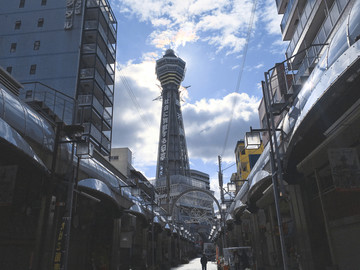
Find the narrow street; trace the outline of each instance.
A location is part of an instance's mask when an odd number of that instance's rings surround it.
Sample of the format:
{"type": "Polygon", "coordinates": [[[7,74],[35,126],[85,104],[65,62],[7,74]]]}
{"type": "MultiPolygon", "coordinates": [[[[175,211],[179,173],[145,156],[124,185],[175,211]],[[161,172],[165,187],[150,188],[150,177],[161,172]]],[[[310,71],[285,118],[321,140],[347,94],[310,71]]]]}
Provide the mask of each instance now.
{"type": "MultiPolygon", "coordinates": [[[[200,270],[202,269],[200,261],[200,258],[196,258],[192,260],[187,264],[185,264],[172,268],[170,269],[172,270],[200,270]]],[[[207,270],[217,270],[217,266],[215,262],[211,262],[211,261],[207,263],[207,270]]]]}

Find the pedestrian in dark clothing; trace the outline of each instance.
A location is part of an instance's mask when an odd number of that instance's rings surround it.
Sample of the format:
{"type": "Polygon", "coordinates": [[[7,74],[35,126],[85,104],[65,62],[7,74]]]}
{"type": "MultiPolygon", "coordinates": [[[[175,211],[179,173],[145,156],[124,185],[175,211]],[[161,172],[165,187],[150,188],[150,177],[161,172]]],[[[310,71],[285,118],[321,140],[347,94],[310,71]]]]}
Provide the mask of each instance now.
{"type": "Polygon", "coordinates": [[[234,254],[233,258],[235,266],[235,270],[240,270],[240,257],[237,251],[235,251],[234,254]]]}
{"type": "Polygon", "coordinates": [[[244,269],[249,268],[250,266],[248,257],[245,251],[243,249],[241,256],[241,262],[244,269]]]}
{"type": "Polygon", "coordinates": [[[207,268],[207,262],[208,260],[205,254],[203,254],[200,260],[202,266],[202,270],[206,270],[207,268]]]}

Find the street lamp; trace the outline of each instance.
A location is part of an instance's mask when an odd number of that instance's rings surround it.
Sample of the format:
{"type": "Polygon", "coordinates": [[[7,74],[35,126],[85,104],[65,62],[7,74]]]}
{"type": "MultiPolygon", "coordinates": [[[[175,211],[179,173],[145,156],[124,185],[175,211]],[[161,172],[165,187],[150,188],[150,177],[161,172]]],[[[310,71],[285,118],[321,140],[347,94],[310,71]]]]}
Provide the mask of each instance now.
{"type": "Polygon", "coordinates": [[[228,190],[228,192],[233,193],[237,192],[236,191],[236,183],[234,182],[230,182],[227,184],[228,190]]]}
{"type": "Polygon", "coordinates": [[[260,131],[251,131],[250,132],[246,132],[245,137],[245,148],[248,149],[259,149],[261,145],[260,131]]]}
{"type": "Polygon", "coordinates": [[[70,161],[73,170],[72,175],[68,180],[67,194],[65,207],[65,213],[63,217],[59,233],[58,241],[59,245],[56,247],[54,263],[54,268],[59,266],[63,269],[68,269],[68,263],[70,239],[71,224],[72,216],[72,212],[74,197],[74,187],[77,183],[80,161],[81,157],[91,157],[92,153],[92,149],[90,149],[91,142],[89,142],[85,145],[82,144],[86,142],[83,138],[82,140],[82,135],[84,131],[84,127],[81,125],[64,125],[60,122],[57,126],[57,132],[56,139],[54,149],[54,159],[52,167],[55,173],[56,163],[56,158],[59,144],[70,143],[72,144],[70,161]],[[76,174],[74,171],[75,169],[73,163],[75,154],[77,155],[77,159],[76,174]],[[59,141],[61,134],[71,139],[69,140],[59,141]],[[61,247],[61,240],[64,236],[64,245],[65,246],[61,247]],[[76,147],[76,153],[75,150],[75,145],[76,147]],[[88,147],[87,152],[86,147],[88,147]]]}

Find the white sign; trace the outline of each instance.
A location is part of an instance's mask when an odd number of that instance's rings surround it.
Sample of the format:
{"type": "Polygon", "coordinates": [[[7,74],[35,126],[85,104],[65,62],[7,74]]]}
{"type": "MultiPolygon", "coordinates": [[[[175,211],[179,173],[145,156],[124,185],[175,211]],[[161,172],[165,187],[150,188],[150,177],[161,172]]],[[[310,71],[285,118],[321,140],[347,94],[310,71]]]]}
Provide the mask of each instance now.
{"type": "Polygon", "coordinates": [[[160,161],[164,161],[166,159],[167,143],[168,121],[169,123],[168,115],[169,105],[169,98],[165,99],[164,100],[164,104],[163,108],[162,121],[161,133],[160,146],[160,161]]]}

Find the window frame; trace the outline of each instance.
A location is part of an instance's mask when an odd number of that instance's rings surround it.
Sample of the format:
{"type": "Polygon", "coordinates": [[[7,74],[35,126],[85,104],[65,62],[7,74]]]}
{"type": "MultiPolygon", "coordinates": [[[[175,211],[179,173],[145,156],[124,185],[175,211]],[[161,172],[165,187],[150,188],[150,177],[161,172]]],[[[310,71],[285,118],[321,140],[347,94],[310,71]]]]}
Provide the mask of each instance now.
{"type": "Polygon", "coordinates": [[[30,66],[30,69],[29,74],[32,75],[36,74],[37,65],[35,64],[34,64],[30,66]]]}
{"type": "Polygon", "coordinates": [[[43,27],[44,23],[44,18],[42,17],[40,18],[38,18],[37,26],[38,28],[43,27]]]}
{"type": "Polygon", "coordinates": [[[12,72],[13,67],[12,66],[8,66],[7,65],[6,70],[10,75],[12,72]]]}
{"type": "Polygon", "coordinates": [[[15,21],[14,31],[15,30],[19,30],[21,27],[21,23],[22,25],[21,20],[19,20],[15,21]]]}
{"type": "Polygon", "coordinates": [[[15,53],[16,52],[17,44],[18,43],[11,43],[10,49],[10,53],[15,53]]]}
{"type": "Polygon", "coordinates": [[[34,41],[34,45],[33,50],[39,50],[40,48],[40,40],[36,40],[38,41],[34,41]]]}

